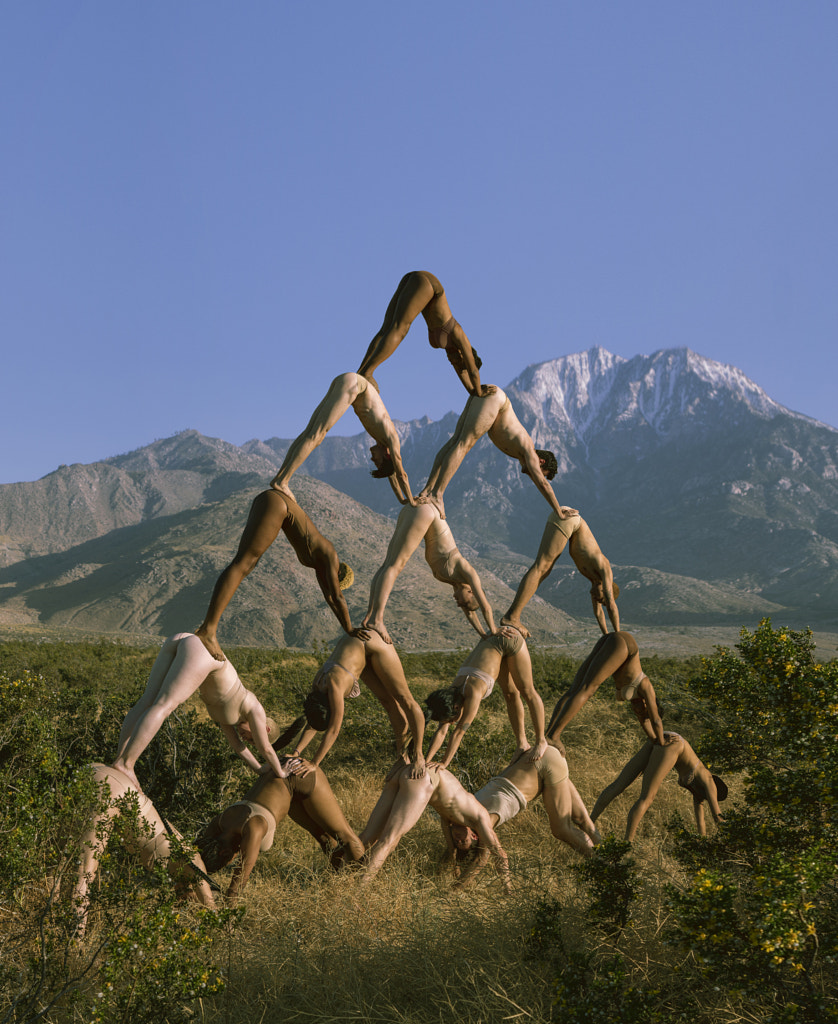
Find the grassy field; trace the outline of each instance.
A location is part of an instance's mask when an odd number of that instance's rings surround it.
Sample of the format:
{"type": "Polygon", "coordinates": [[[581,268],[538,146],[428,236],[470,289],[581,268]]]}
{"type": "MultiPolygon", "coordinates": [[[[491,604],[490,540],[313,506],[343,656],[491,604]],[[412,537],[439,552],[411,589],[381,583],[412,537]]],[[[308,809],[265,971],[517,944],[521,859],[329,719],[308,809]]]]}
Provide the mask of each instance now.
{"type": "MultiPolygon", "coordinates": [[[[429,809],[369,886],[361,887],[357,869],[334,875],[315,841],[288,819],[278,827],[273,848],[259,859],[237,923],[228,922],[204,950],[168,962],[156,946],[132,971],[158,973],[171,998],[142,1003],[137,980],[129,996],[105,989],[105,967],[129,925],[101,911],[82,946],[62,938],[60,912],[72,873],[68,852],[43,822],[1,828],[0,855],[9,859],[15,843],[31,846],[27,864],[8,869],[27,884],[6,887],[0,909],[0,948],[5,948],[0,1021],[198,1021],[250,1024],[273,1020],[429,1024],[444,1021],[493,1022],[690,1020],[694,1022],[815,1020],[810,1016],[783,1016],[788,999],[766,990],[761,1000],[717,980],[674,929],[672,892],[689,893],[698,865],[683,856],[678,820],[691,821],[691,801],[671,774],[646,818],[628,857],[618,858],[636,892],[625,928],[592,911],[592,884],[579,873],[580,857],[552,838],[542,805],[534,803],[498,832],[511,862],[512,891],[506,892],[489,869],[467,891],[452,890],[450,876],[441,870],[442,839],[437,816],[429,809]],[[179,991],[175,967],[185,975],[201,966],[224,979],[223,991],[206,998],[179,991]],[[76,995],[54,993],[72,976],[76,995]]],[[[59,791],[71,757],[111,760],[120,716],[140,691],[157,650],[109,642],[75,643],[9,638],[0,644],[0,677],[8,682],[35,673],[29,704],[44,699],[37,728],[24,712],[0,731],[0,769],[9,793],[24,791],[23,773],[48,770],[28,760],[16,737],[28,735],[32,759],[46,759],[47,743],[65,747],[49,771],[59,791]],[[100,708],[98,723],[91,723],[90,707],[100,708]]],[[[202,706],[195,706],[152,745],[138,766],[141,781],[159,805],[164,767],[153,778],[142,771],[179,759],[182,782],[169,807],[160,807],[186,833],[250,785],[247,770],[220,751],[219,784],[183,797],[212,745],[196,725],[206,718],[202,706]],[[183,756],[191,736],[200,736],[190,760],[183,756]]],[[[323,767],[351,824],[360,831],[377,798],[392,755],[386,717],[367,691],[348,705],[343,731],[323,767]]],[[[588,807],[643,741],[634,719],[605,686],[564,733],[572,777],[588,807]]],[[[228,653],[244,680],[281,724],[293,719],[324,651],[308,654],[232,648],[228,653]]],[[[696,744],[715,718],[685,684],[701,670],[700,659],[651,656],[643,663],[666,707],[665,724],[696,744]]],[[[477,788],[506,765],[515,747],[499,695],[485,703],[453,766],[468,789],[477,788]]],[[[466,652],[403,656],[407,676],[417,700],[452,678],[466,652]]],[[[534,678],[548,710],[573,677],[574,657],[534,651],[534,678]]],[[[608,808],[598,827],[622,838],[627,810],[638,795],[638,783],[608,808]]],[[[824,957],[807,975],[818,991],[834,994],[834,961],[824,957]]],[[[727,808],[743,805],[744,775],[724,772],[732,792],[727,808]]],[[[176,928],[196,931],[200,914],[181,903],[176,928]]],[[[137,893],[151,883],[117,864],[137,893]]],[[[617,871],[605,898],[620,901],[617,871]]],[[[705,849],[708,865],[719,854],[705,849]]],[[[229,868],[217,880],[226,887],[229,868]]]]}

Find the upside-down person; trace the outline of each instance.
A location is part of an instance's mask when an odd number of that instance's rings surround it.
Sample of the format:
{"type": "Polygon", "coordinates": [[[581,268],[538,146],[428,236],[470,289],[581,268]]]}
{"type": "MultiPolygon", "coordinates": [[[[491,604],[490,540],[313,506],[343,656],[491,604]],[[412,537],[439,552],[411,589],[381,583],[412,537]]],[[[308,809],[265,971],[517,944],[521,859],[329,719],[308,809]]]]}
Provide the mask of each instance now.
{"type": "Polygon", "coordinates": [[[461,326],[453,317],[442,285],[434,275],[425,271],[412,271],[403,277],[387,308],[383,324],[371,342],[358,373],[370,380],[377,367],[393,354],[406,335],[412,323],[420,313],[426,321],[431,348],[443,349],[468,393],[478,394],[482,391],[479,374],[481,363],[461,326]]]}
{"type": "Polygon", "coordinates": [[[122,724],[114,767],[128,776],[134,786],[140,788],[135,772],[135,764],[171,712],[197,691],[210,716],[220,727],[232,749],[255,773],[274,772],[278,777],[284,774],[272,745],[270,731],[275,726],[254,694],[245,688],[229,659],[220,662],[213,657],[198,637],[191,633],[177,633],[165,641],[154,663],[144,693],[128,712],[122,724]],[[248,737],[267,761],[260,765],[238,728],[246,726],[248,737]]]}
{"type": "Polygon", "coordinates": [[[341,637],[330,656],[317,672],[304,705],[304,715],[295,721],[274,744],[279,750],[304,726],[303,732],[292,754],[299,755],[322,729],[324,734],[310,764],[319,766],[333,746],[340,732],[347,700],[360,696],[361,681],[369,688],[381,703],[389,716],[398,752],[405,751],[410,740],[412,749],[412,773],[419,777],[424,771],[425,763],[422,750],[425,723],[422,711],[409,689],[401,662],[394,647],[373,631],[360,629],[357,635],[341,637]]]}
{"type": "Polygon", "coordinates": [[[221,869],[240,853],[240,859],[234,871],[227,893],[228,897],[238,897],[247,883],[260,853],[272,848],[276,826],[287,816],[307,831],[327,850],[324,839],[331,838],[340,843],[349,859],[360,860],[364,851],[363,845],[349,824],[332,791],[325,773],[319,767],[302,762],[309,769],[299,774],[293,773],[300,763],[300,758],[283,758],[286,777],[263,776],[253,784],[241,799],[228,806],[205,827],[197,841],[207,870],[211,873],[221,869]]]}
{"type": "Polygon", "coordinates": [[[517,742],[517,749],[530,763],[541,757],[546,749],[543,702],[534,687],[530,655],[522,633],[511,627],[502,627],[497,633],[484,637],[473,650],[457,673],[453,685],[433,691],[425,700],[431,718],[439,723],[428,752],[429,764],[440,749],[453,724],[441,762],[443,767],[450,765],[465,734],[471,725],[483,700],[491,695],[496,680],[500,685],[506,700],[508,717],[517,742]],[[523,702],[528,706],[535,733],[535,746],[530,746],[526,735],[523,702]]]}
{"type": "Polygon", "coordinates": [[[113,823],[126,809],[126,802],[132,799],[136,801],[136,828],[130,829],[125,839],[128,850],[139,857],[144,867],[150,869],[157,863],[164,863],[170,874],[181,884],[189,887],[197,900],[209,908],[215,907],[212,892],[205,878],[205,866],[200,856],[196,854],[188,861],[183,857],[173,856],[170,837],[182,838],[174,828],[166,826],[151,801],[124,772],[100,763],[94,763],[86,767],[100,788],[101,803],[92,817],[82,838],[79,869],[73,895],[77,916],[76,932],[80,939],[85,935],[90,904],[89,889],[99,870],[99,863],[113,823]]]}
{"type": "Polygon", "coordinates": [[[603,635],[577,671],[573,684],[557,702],[546,731],[547,738],[562,749],[561,732],[579,712],[604,681],[613,675],[616,700],[629,702],[638,718],[646,723],[644,730],[658,744],[663,744],[663,726],[657,707],[657,698],[651,682],[642,669],[638,646],[633,636],[624,630],[603,635]]]}
{"type": "Polygon", "coordinates": [[[490,385],[482,396],[470,396],[451,437],[437,454],[427,482],[417,499],[417,503],[430,502],[439,509],[441,516],[445,518],[443,497],[444,492],[466,455],[481,437],[487,434],[498,449],[520,463],[522,472],[528,475],[560,520],[574,514],[576,510],[561,506],[549,482],[557,473],[557,461],[553,452],[536,449],[530,436],[518,419],[505,392],[490,385]]]}
{"type": "Polygon", "coordinates": [[[287,494],[269,489],[257,495],[252,503],[246,524],[234,559],[223,571],[216,582],[205,618],[196,633],[216,660],[224,660],[216,635],[220,618],[242,581],[254,568],[281,531],[285,533],[301,565],[314,569],[318,584],[328,605],[347,634],[353,629],[343,591],[351,585],[354,575],[351,568],[339,559],[334,546],[319,532],[303,509],[287,494]]]}
{"type": "Polygon", "coordinates": [[[410,504],[414,502],[408,478],[402,464],[399,436],[375,385],[359,374],[350,372],[339,375],[332,382],[326,395],[316,408],[305,430],[291,443],[281,466],[271,483],[271,487],[294,498],[288,482],[315,448],[321,444],[330,430],[351,406],[369,435],[387,451],[389,472],[379,471],[376,475],[392,477],[391,485],[400,499],[410,504]]]}
{"type": "Polygon", "coordinates": [[[442,520],[438,511],[432,504],[406,506],[401,510],[384,562],[373,577],[370,589],[369,607],[361,628],[376,630],[388,644],[392,642],[384,622],[384,610],[397,579],[421,541],[425,543],[425,558],[435,578],[453,588],[455,601],[473,627],[482,637],[495,632],[493,613],[484,593],[478,573],[459,551],[447,522],[442,520]],[[478,610],[482,615],[485,623],[484,629],[477,615],[478,610]]]}

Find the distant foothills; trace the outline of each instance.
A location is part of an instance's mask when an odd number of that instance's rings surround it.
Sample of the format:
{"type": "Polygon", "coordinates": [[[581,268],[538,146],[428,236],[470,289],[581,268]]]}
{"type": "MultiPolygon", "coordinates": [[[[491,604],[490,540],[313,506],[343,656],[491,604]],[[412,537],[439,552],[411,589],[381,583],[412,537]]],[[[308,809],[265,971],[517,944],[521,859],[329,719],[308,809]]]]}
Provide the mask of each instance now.
{"type": "MultiPolygon", "coordinates": [[[[669,349],[627,360],[598,348],[530,366],[504,388],[538,448],[555,450],[560,469],[552,484],[560,501],[581,511],[613,565],[624,628],[751,624],[768,614],[776,624],[834,629],[838,595],[838,430],[778,404],[736,368],[708,360],[686,349],[669,349]]],[[[275,472],[291,439],[253,440],[240,447],[189,430],[131,452],[88,465],[62,466],[39,481],[0,485],[0,625],[161,635],[198,626],[216,578],[236,549],[250,502],[275,472]]],[[[512,461],[484,439],[468,455],[444,496],[449,523],[460,548],[477,567],[495,611],[502,614],[538,546],[549,507],[512,461]]],[[[384,556],[398,509],[387,482],[369,477],[369,438],[361,433],[352,437],[328,437],[293,480],[298,500],[355,571],[355,585],[346,593],[354,623],[366,610],[369,582],[384,556]]],[[[232,600],[218,631],[222,645],[270,645],[303,648],[332,641],[339,629],[314,582],[281,535],[232,600]]],[[[475,636],[418,551],[399,580],[388,607],[388,624],[398,644],[409,650],[471,646],[475,636]]],[[[537,641],[556,643],[568,633],[597,635],[585,583],[565,553],[524,615],[537,641]]],[[[426,418],[397,424],[406,468],[416,493],[424,483],[436,452],[453,431],[459,409],[434,422],[426,418]]]]}

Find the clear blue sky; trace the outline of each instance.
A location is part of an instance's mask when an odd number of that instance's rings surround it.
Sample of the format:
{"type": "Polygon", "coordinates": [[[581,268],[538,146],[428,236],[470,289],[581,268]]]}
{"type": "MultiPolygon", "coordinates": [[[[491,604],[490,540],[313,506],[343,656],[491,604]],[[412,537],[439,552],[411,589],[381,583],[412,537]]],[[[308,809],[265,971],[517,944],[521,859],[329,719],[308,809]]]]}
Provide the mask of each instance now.
{"type": "MultiPolygon", "coordinates": [[[[833,2],[637,3],[493,2],[227,2],[5,3],[0,34],[0,329],[2,333],[0,482],[35,479],[66,463],[96,461],[190,428],[233,442],[298,434],[335,374],[356,368],[404,271],[429,269],[443,280],[454,312],[484,359],[483,380],[504,385],[527,365],[599,345],[627,357],[679,345],[739,367],[779,402],[836,426],[838,274],[837,5],[833,2]]],[[[440,417],[466,396],[420,322],[377,376],[393,418],[440,417]]],[[[356,434],[360,426],[350,413],[337,431],[356,434]]]]}

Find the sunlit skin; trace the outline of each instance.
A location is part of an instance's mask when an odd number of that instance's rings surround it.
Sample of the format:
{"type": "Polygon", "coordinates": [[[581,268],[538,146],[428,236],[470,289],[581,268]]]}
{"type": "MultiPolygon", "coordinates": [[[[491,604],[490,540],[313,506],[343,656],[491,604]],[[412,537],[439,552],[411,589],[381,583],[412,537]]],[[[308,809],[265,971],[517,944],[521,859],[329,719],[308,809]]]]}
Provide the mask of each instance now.
{"type": "MultiPolygon", "coordinates": [[[[568,845],[584,857],[590,856],[601,838],[577,790],[567,775],[567,766],[559,752],[554,747],[551,757],[559,761],[563,777],[557,782],[539,772],[537,765],[527,760],[523,754],[518,754],[499,776],[513,785],[528,804],[541,795],[553,836],[568,845]]],[[[479,844],[479,836],[471,829],[442,820],[443,833],[450,857],[456,850],[467,851],[479,844]]],[[[501,817],[487,807],[493,828],[497,830],[501,817]]],[[[474,795],[479,802],[486,802],[485,790],[481,789],[474,795]]]]}
{"type": "Polygon", "coordinates": [[[613,676],[617,699],[642,705],[642,716],[646,721],[647,734],[658,744],[663,744],[663,726],[657,707],[657,699],[651,682],[642,670],[637,643],[632,635],[623,630],[602,636],[577,671],[573,684],[557,703],[546,730],[547,738],[564,752],[561,735],[565,727],[575,717],[606,679],[613,676]]]}
{"type": "MultiPolygon", "coordinates": [[[[505,697],[510,724],[516,739],[518,752],[525,752],[528,761],[534,761],[542,756],[546,746],[543,703],[533,683],[530,655],[525,640],[516,653],[504,657],[493,644],[492,637],[486,637],[478,644],[467,658],[455,684],[462,685],[462,700],[458,702],[458,714],[452,721],[440,723],[431,742],[427,759],[429,764],[441,748],[453,724],[441,762],[443,767],[450,765],[487,692],[487,683],[481,676],[465,671],[469,669],[476,670],[496,680],[505,697]],[[530,746],[526,734],[523,702],[527,704],[535,733],[535,744],[530,746]]],[[[515,631],[503,626],[499,633],[512,637],[515,631]]]]}
{"type": "Polygon", "coordinates": [[[442,284],[428,271],[412,271],[403,277],[388,305],[382,325],[370,344],[357,373],[369,379],[377,368],[394,353],[407,334],[414,320],[421,314],[426,322],[432,347],[443,349],[466,390],[473,394],[481,394],[480,376],[471,345],[460,324],[455,321],[449,333],[443,329],[453,318],[442,284]]]}
{"type": "MultiPolygon", "coordinates": [[[[146,869],[151,869],[155,863],[165,863],[171,875],[189,885],[196,898],[205,906],[214,909],[214,902],[209,883],[184,863],[176,864],[173,858],[167,829],[157,810],[125,773],[103,765],[96,764],[88,766],[98,784],[106,806],[92,817],[81,840],[79,868],[73,892],[73,896],[77,917],[76,936],[83,939],[86,930],[89,907],[89,890],[98,873],[100,860],[108,840],[109,825],[122,813],[120,806],[114,801],[133,791],[139,800],[140,817],[151,834],[146,836],[141,830],[129,844],[129,852],[136,854],[146,869]]],[[[191,859],[192,865],[205,875],[205,867],[200,856],[196,854],[191,859]]],[[[173,827],[170,832],[180,840],[180,835],[173,827]]]]}
{"type": "MultiPolygon", "coordinates": [[[[458,550],[448,525],[441,520],[438,512],[431,504],[405,506],[400,513],[384,562],[374,576],[371,584],[368,610],[362,622],[362,626],[374,630],[388,642],[392,642],[384,622],[384,611],[396,581],[419,544],[424,541],[426,559],[435,578],[453,587],[455,600],[473,627],[481,636],[495,631],[492,609],[483,591],[478,573],[458,550]],[[478,611],[482,614],[486,625],[482,627],[476,615],[478,611]]],[[[377,459],[378,453],[373,453],[373,461],[377,459]]]]}
{"type": "MultiPolygon", "coordinates": [[[[311,833],[326,849],[325,838],[330,837],[345,845],[351,859],[360,860],[364,852],[362,843],[347,821],[331,789],[325,773],[318,767],[305,762],[308,772],[316,776],[310,795],[304,798],[293,797],[290,789],[283,781],[274,777],[262,777],[243,795],[242,800],[256,802],[267,809],[279,825],[287,816],[311,833]]],[[[249,808],[238,802],[229,806],[207,825],[199,843],[212,842],[218,846],[220,859],[225,864],[240,854],[227,893],[228,899],[240,896],[248,881],[258,858],[263,840],[269,829],[263,817],[253,815],[249,808]]]]}
{"type": "Polygon", "coordinates": [[[625,840],[633,842],[642,819],[651,806],[662,783],[670,770],[675,770],[679,778],[679,784],[691,791],[696,826],[701,835],[707,835],[703,806],[707,803],[716,825],[723,821],[718,801],[716,785],[711,773],[701,761],[689,743],[679,734],[667,731],[664,735],[664,743],[662,747],[648,739],[641,749],[629,760],[615,780],[606,787],[597,799],[591,814],[593,820],[597,820],[607,806],[642,774],[641,795],[628,812],[625,840]]]}
{"type": "Polygon", "coordinates": [[[153,666],[144,693],[128,712],[121,727],[114,767],[127,775],[136,787],[141,788],[133,770],[137,760],[157,733],[168,715],[197,691],[208,706],[216,693],[234,692],[241,696],[234,723],[218,722],[227,741],[235,752],[255,773],[272,772],[281,777],[284,773],[269,740],[266,713],[255,695],[243,687],[233,666],[225,659],[220,662],[213,657],[195,634],[181,633],[168,638],[164,643],[153,666]],[[237,728],[245,722],[249,725],[254,744],[267,761],[262,765],[247,747],[237,728]]]}
{"type": "Polygon", "coordinates": [[[613,575],[610,562],[603,554],[592,532],[583,518],[569,509],[563,509],[571,515],[557,523],[552,516],[548,519],[534,563],[521,580],[513,602],[502,621],[522,628],[521,615],[538,588],[550,574],[555,563],[567,545],[571,557],[578,570],[591,584],[590,595],[595,616],[603,635],[609,632],[605,614],[606,610],[615,631],[620,631],[620,620],[614,592],[613,575]]]}
{"type": "MultiPolygon", "coordinates": [[[[394,647],[386,643],[376,632],[359,630],[358,635],[341,637],[326,663],[316,675],[312,685],[327,695],[330,711],[329,721],[317,750],[311,760],[312,766],[320,765],[334,744],[340,732],[344,716],[345,703],[357,677],[369,688],[381,703],[389,717],[398,750],[404,749],[410,737],[414,753],[411,770],[415,778],[421,777],[426,767],[422,751],[425,723],[422,711],[409,689],[401,662],[394,647]]],[[[295,752],[300,754],[317,735],[317,730],[306,725],[295,752]]],[[[305,767],[294,770],[295,774],[305,774],[305,767]]]]}
{"type": "Polygon", "coordinates": [[[544,474],[544,460],[537,455],[533,441],[518,419],[506,394],[499,388],[490,385],[483,396],[470,396],[451,437],[437,454],[427,482],[416,501],[433,503],[445,519],[443,497],[445,490],[468,452],[485,434],[506,455],[519,461],[522,469],[531,479],[558,517],[564,519],[576,512],[572,509],[561,506],[544,474]]]}
{"type": "Polygon", "coordinates": [[[216,634],[221,616],[241,583],[251,572],[282,529],[301,564],[314,569],[317,581],[327,603],[343,629],[348,633],[352,628],[348,607],[339,582],[340,561],[334,547],[317,529],[309,517],[290,495],[269,489],[254,498],[235,558],[223,571],[216,582],[204,620],[195,632],[210,653],[220,662],[224,658],[216,634]]]}
{"type": "MultiPolygon", "coordinates": [[[[479,837],[484,854],[479,867],[491,856],[495,858],[497,870],[508,887],[508,862],[507,857],[491,825],[487,812],[452,774],[438,765],[433,765],[420,780],[412,778],[409,769],[398,767],[389,774],[381,795],[360,837],[367,851],[364,882],[369,882],[404,835],[417,823],[428,804],[446,820],[472,828],[479,837]]],[[[460,884],[465,885],[470,879],[465,877],[460,884]]]]}
{"type": "Polygon", "coordinates": [[[271,482],[271,487],[294,498],[289,485],[290,480],[314,449],[320,445],[328,433],[351,406],[367,432],[375,441],[389,449],[395,470],[395,483],[407,503],[413,503],[412,493],[407,475],[402,464],[398,433],[375,387],[358,373],[344,373],[334,379],[326,395],[315,410],[305,430],[291,444],[279,470],[271,482]]]}

